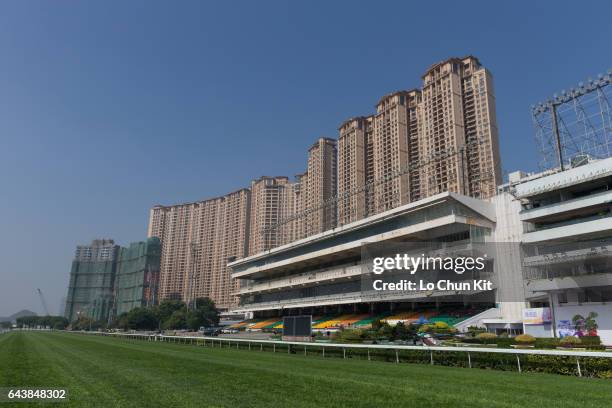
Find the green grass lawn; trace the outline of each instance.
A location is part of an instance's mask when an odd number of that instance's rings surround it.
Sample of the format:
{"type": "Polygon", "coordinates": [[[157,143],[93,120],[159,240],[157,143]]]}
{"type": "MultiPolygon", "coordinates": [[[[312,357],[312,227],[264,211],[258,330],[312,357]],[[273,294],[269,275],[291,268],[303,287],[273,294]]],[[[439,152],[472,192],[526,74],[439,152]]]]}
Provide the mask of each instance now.
{"type": "MultiPolygon", "coordinates": [[[[612,404],[612,381],[543,374],[504,372],[487,370],[335,359],[243,350],[210,348],[164,343],[145,342],[63,333],[14,332],[0,335],[0,387],[26,387],[65,388],[69,390],[70,402],[40,404],[45,406],[162,407],[417,407],[596,407],[605,408],[612,404]]],[[[32,405],[27,403],[0,403],[0,408],[11,406],[22,407],[32,405]]]]}

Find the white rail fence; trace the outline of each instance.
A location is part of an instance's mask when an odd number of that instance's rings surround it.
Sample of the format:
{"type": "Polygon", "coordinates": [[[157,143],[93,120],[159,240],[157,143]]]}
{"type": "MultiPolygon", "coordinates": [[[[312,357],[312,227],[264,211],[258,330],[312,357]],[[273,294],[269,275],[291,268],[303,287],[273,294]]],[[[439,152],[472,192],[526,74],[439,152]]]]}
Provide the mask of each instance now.
{"type": "Polygon", "coordinates": [[[295,353],[303,351],[304,355],[308,354],[308,349],[319,349],[321,357],[325,357],[326,350],[342,351],[342,358],[347,359],[347,350],[365,350],[368,360],[371,360],[371,353],[378,351],[393,351],[395,355],[395,362],[400,364],[400,351],[411,351],[428,352],[430,365],[435,365],[435,353],[465,353],[468,368],[472,368],[472,357],[481,353],[511,355],[516,355],[516,365],[518,372],[523,372],[520,356],[552,356],[575,357],[576,372],[579,377],[583,375],[580,358],[593,358],[612,359],[612,352],[599,351],[565,350],[508,349],[496,348],[462,347],[434,346],[418,346],[387,344],[350,344],[283,341],[215,337],[197,336],[176,336],[153,334],[90,332],[77,332],[81,334],[89,334],[154,342],[165,342],[207,347],[217,347],[238,348],[242,345],[248,347],[248,350],[257,349],[264,352],[264,346],[271,347],[273,352],[278,352],[286,348],[288,354],[295,353]]]}

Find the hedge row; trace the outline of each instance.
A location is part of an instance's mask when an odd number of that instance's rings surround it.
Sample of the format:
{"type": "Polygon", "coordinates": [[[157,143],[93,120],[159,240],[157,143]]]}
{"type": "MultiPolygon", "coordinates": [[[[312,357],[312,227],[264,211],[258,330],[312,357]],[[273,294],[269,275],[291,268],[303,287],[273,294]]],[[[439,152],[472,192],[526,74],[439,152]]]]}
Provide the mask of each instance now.
{"type": "MultiPolygon", "coordinates": [[[[511,348],[512,346],[517,344],[513,338],[496,337],[498,338],[485,339],[481,338],[466,338],[461,340],[462,343],[475,344],[495,344],[500,348],[511,348]]],[[[605,346],[602,346],[599,336],[585,336],[580,338],[580,344],[575,346],[589,349],[590,350],[605,350],[605,346]]],[[[554,338],[536,338],[535,340],[534,347],[538,349],[555,349],[561,345],[560,339],[554,338]]]]}

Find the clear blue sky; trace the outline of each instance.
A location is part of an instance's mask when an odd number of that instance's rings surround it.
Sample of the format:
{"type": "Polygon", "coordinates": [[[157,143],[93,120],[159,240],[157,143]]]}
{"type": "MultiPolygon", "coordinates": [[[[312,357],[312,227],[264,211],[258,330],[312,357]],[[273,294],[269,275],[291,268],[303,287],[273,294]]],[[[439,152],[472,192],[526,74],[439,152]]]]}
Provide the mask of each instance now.
{"type": "Polygon", "coordinates": [[[379,97],[391,91],[420,86],[420,76],[429,65],[451,56],[476,55],[494,74],[504,170],[534,170],[538,161],[528,106],[611,67],[611,2],[470,2],[468,7],[431,1],[418,6],[407,2],[309,1],[181,2],[123,1],[1,1],[0,6],[0,317],[26,308],[43,311],[34,289],[41,287],[53,313],[57,313],[66,288],[74,246],[97,237],[110,237],[122,244],[145,238],[149,207],[156,203],[167,204],[216,196],[244,186],[260,175],[293,175],[305,168],[307,147],[319,135],[336,137],[338,124],[350,116],[370,113],[379,97]]]}

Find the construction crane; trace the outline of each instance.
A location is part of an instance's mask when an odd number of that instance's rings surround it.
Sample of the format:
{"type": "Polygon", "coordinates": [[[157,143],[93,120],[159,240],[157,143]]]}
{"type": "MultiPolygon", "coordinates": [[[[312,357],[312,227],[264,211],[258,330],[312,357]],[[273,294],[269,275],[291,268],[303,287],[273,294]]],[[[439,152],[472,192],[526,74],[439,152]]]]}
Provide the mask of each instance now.
{"type": "Polygon", "coordinates": [[[42,305],[47,316],[51,315],[49,313],[49,312],[45,299],[42,292],[40,288],[37,288],[37,291],[41,301],[42,305]]]}

